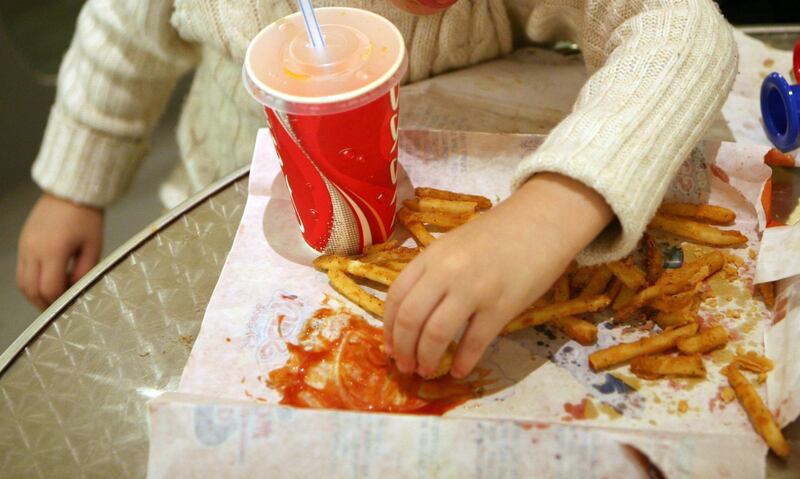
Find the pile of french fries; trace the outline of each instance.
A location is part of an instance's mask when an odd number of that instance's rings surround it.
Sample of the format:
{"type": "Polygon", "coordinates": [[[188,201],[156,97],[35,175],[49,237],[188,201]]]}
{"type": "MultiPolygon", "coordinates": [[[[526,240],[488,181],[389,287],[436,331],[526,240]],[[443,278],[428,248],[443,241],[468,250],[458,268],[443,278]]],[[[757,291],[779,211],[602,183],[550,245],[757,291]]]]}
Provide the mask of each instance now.
{"type": "MultiPolygon", "coordinates": [[[[695,243],[713,247],[726,248],[747,245],[747,237],[738,231],[717,227],[734,224],[735,212],[719,206],[672,203],[664,203],[652,220],[642,241],[643,258],[638,263],[633,256],[606,264],[587,267],[573,266],[556,281],[550,291],[507,324],[501,334],[510,334],[526,328],[543,325],[554,327],[582,345],[589,346],[597,342],[597,325],[583,314],[610,312],[614,322],[626,327],[651,320],[661,328],[659,332],[634,342],[622,343],[589,354],[589,366],[596,372],[629,363],[632,374],[650,380],[671,377],[706,378],[707,372],[703,355],[727,345],[730,339],[727,329],[719,325],[701,331],[697,311],[708,293],[703,283],[717,273],[727,273],[736,257],[715,249],[674,269],[665,269],[662,251],[654,235],[664,233],[695,243]]],[[[436,240],[435,232],[445,232],[464,224],[492,206],[491,200],[481,196],[456,193],[430,188],[416,188],[414,199],[405,200],[397,215],[398,220],[410,233],[417,244],[415,248],[404,247],[393,241],[368,247],[362,255],[353,257],[322,255],[314,262],[315,266],[326,272],[334,289],[366,311],[379,318],[383,317],[384,301],[362,288],[354,278],[368,281],[378,289],[390,286],[407,264],[423,249],[436,240]]],[[[760,383],[773,366],[767,358],[741,353],[722,371],[756,429],[776,454],[786,458],[790,447],[752,384],[740,371],[756,372],[760,383]]],[[[451,366],[455,348],[453,343],[431,378],[446,374],[451,366]]],[[[773,285],[762,285],[759,289],[768,307],[775,301],[773,285]]]]}

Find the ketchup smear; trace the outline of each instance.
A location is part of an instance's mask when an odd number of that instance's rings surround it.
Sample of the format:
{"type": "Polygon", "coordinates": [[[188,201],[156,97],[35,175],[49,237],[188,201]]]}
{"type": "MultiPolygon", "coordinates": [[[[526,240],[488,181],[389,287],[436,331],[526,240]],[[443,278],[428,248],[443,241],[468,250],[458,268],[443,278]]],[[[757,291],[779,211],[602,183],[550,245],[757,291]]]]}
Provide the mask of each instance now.
{"type": "Polygon", "coordinates": [[[283,394],[280,404],[299,407],[435,415],[440,415],[476,396],[476,390],[487,382],[458,381],[448,375],[434,380],[424,380],[416,375],[402,375],[383,351],[383,330],[371,325],[362,318],[345,311],[324,308],[317,311],[308,322],[300,337],[300,345],[287,343],[289,358],[284,366],[271,372],[267,381],[270,386],[283,394]]]}

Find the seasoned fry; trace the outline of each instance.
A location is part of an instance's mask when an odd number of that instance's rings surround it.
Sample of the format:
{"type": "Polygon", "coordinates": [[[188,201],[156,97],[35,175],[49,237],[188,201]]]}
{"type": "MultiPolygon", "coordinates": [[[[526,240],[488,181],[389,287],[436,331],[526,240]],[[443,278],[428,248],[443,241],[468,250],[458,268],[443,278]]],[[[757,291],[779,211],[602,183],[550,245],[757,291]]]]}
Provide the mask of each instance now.
{"type": "Polygon", "coordinates": [[[552,288],[553,294],[553,302],[561,302],[566,301],[570,299],[570,291],[569,280],[567,274],[565,273],[556,281],[552,288]]]}
{"type": "Polygon", "coordinates": [[[613,276],[613,274],[609,268],[605,265],[602,265],[597,268],[585,287],[580,293],[579,297],[587,297],[599,295],[604,292],[613,276]]]}
{"type": "Polygon", "coordinates": [[[613,302],[612,308],[616,311],[622,310],[626,306],[633,300],[637,293],[624,285],[623,286],[613,302]]]}
{"type": "Polygon", "coordinates": [[[690,309],[688,308],[683,310],[672,312],[660,312],[653,318],[657,325],[663,329],[679,326],[696,321],[695,318],[695,313],[690,309]]]}
{"type": "Polygon", "coordinates": [[[655,283],[660,277],[664,271],[663,264],[664,260],[662,250],[656,242],[654,236],[645,233],[644,238],[646,245],[646,270],[647,268],[646,278],[647,282],[651,284],[655,283]]]}
{"type": "Polygon", "coordinates": [[[622,289],[624,285],[618,278],[614,278],[608,288],[605,294],[614,302],[622,289]]]}
{"type": "Polygon", "coordinates": [[[420,210],[419,200],[415,198],[411,199],[407,199],[402,201],[403,206],[411,211],[417,212],[421,211],[420,210]]]}
{"type": "Polygon", "coordinates": [[[408,264],[408,262],[397,261],[391,260],[393,261],[387,261],[379,263],[378,264],[392,270],[397,272],[401,272],[408,264]]]}
{"type": "Polygon", "coordinates": [[[344,270],[347,266],[349,260],[348,258],[336,255],[329,255],[325,254],[327,255],[322,255],[316,258],[313,263],[315,267],[319,269],[324,271],[332,268],[336,268],[344,270]]]}
{"type": "Polygon", "coordinates": [[[755,429],[775,454],[783,458],[789,457],[790,445],[786,440],[771,413],[753,386],[738,369],[735,365],[729,365],[721,371],[727,376],[729,384],[733,389],[740,403],[747,413],[755,429]]]}
{"type": "Polygon", "coordinates": [[[471,216],[466,215],[456,216],[449,215],[437,212],[425,212],[423,211],[417,212],[409,212],[409,221],[415,221],[420,223],[433,225],[445,229],[453,229],[467,222],[471,219],[471,216]]]}
{"type": "Polygon", "coordinates": [[[378,298],[370,294],[364,290],[353,280],[346,275],[341,269],[331,268],[326,272],[333,288],[345,297],[366,311],[382,319],[384,312],[384,302],[378,298]]]}
{"type": "Polygon", "coordinates": [[[682,337],[694,335],[699,327],[696,323],[692,323],[673,329],[666,330],[659,334],[655,335],[630,343],[623,343],[592,353],[589,357],[589,364],[593,370],[597,371],[602,370],[629,360],[635,357],[660,353],[668,350],[674,347],[678,340],[682,337]]]}
{"type": "Polygon", "coordinates": [[[346,271],[351,275],[364,278],[384,285],[389,287],[395,281],[398,275],[398,272],[382,266],[370,263],[366,263],[355,260],[348,260],[346,271]]]}
{"type": "MultiPolygon", "coordinates": [[[[659,311],[668,313],[680,311],[689,308],[697,299],[697,292],[699,288],[685,292],[672,295],[666,295],[655,298],[648,302],[648,306],[659,311]]],[[[699,282],[697,286],[700,286],[699,282]]]]}
{"type": "Polygon", "coordinates": [[[729,340],[729,334],[725,327],[718,325],[694,336],[682,338],[678,341],[677,346],[678,350],[683,354],[687,355],[698,354],[704,354],[708,352],[725,346],[729,340]]]}
{"type": "Polygon", "coordinates": [[[431,374],[423,376],[424,379],[434,379],[446,375],[451,369],[457,347],[457,343],[451,342],[441,358],[436,370],[431,373],[431,374]]]}
{"type": "Polygon", "coordinates": [[[415,195],[420,198],[432,198],[457,201],[464,201],[475,202],[480,210],[490,209],[492,206],[492,201],[483,196],[457,193],[431,188],[417,187],[419,188],[415,188],[415,195]]]}
{"type": "Polygon", "coordinates": [[[640,308],[652,300],[664,294],[664,287],[657,285],[656,285],[645,288],[638,293],[635,293],[632,299],[615,311],[618,320],[629,317],[635,310],[640,308]]]}
{"type": "Polygon", "coordinates": [[[608,269],[627,287],[637,292],[647,286],[647,282],[645,273],[633,263],[629,261],[615,261],[607,264],[608,269]]]}
{"type": "Polygon", "coordinates": [[[414,259],[420,252],[419,248],[398,247],[390,250],[374,252],[359,258],[362,262],[379,263],[389,261],[395,261],[408,262],[414,259]]]}
{"type": "Polygon", "coordinates": [[[533,307],[525,311],[515,318],[504,328],[503,333],[508,334],[517,331],[526,327],[534,326],[545,323],[556,318],[569,316],[598,311],[606,307],[610,304],[610,300],[605,294],[591,297],[578,298],[559,303],[555,303],[541,307],[533,307]]]}
{"type": "Polygon", "coordinates": [[[597,266],[582,266],[584,267],[579,267],[572,272],[571,277],[571,288],[578,289],[584,288],[588,283],[593,276],[595,272],[598,268],[597,266]]]}
{"type": "Polygon", "coordinates": [[[682,218],[673,217],[657,214],[650,224],[649,227],[679,236],[690,240],[696,242],[713,246],[735,246],[747,244],[747,237],[737,231],[729,230],[722,230],[709,225],[682,218]]]}
{"type": "Polygon", "coordinates": [[[700,222],[724,225],[730,225],[735,221],[736,215],[732,210],[718,206],[702,204],[670,203],[663,203],[657,213],[668,216],[687,218],[700,222]]]}
{"type": "Polygon", "coordinates": [[[699,354],[688,356],[675,356],[665,355],[643,356],[637,357],[632,360],[630,369],[632,373],[641,378],[651,380],[658,379],[665,376],[692,377],[702,378],[706,377],[706,370],[701,356],[699,354]]]}
{"type": "Polygon", "coordinates": [[[434,212],[453,216],[472,215],[477,211],[477,203],[473,201],[449,200],[434,198],[422,198],[418,200],[419,211],[426,212],[434,212]]]}
{"type": "Polygon", "coordinates": [[[745,354],[737,354],[733,359],[733,363],[742,368],[757,373],[766,373],[770,371],[774,368],[774,364],[772,360],[764,356],[761,356],[752,351],[745,354]]]}
{"type": "Polygon", "coordinates": [[[398,212],[397,217],[400,222],[411,234],[420,247],[425,247],[431,244],[436,239],[425,227],[422,222],[417,220],[412,217],[413,213],[405,208],[401,208],[398,212]]]}
{"type": "Polygon", "coordinates": [[[396,271],[373,263],[368,263],[353,259],[334,255],[323,255],[314,260],[314,265],[318,268],[323,270],[334,269],[340,269],[355,276],[371,280],[384,285],[389,286],[393,283],[398,274],[396,271]]]}
{"type": "Polygon", "coordinates": [[[694,288],[700,282],[719,271],[725,265],[725,255],[719,251],[714,251],[686,264],[677,269],[665,271],[655,285],[663,288],[663,294],[676,294],[694,288]]]}
{"type": "Polygon", "coordinates": [[[765,305],[770,309],[774,307],[775,301],[775,282],[768,282],[766,283],[761,283],[757,285],[758,290],[763,299],[765,305]]]}
{"type": "Polygon", "coordinates": [[[594,324],[579,318],[571,316],[553,319],[551,322],[552,325],[561,331],[567,336],[582,345],[586,346],[595,344],[597,340],[597,328],[594,324]]]}
{"type": "Polygon", "coordinates": [[[394,249],[399,246],[399,242],[396,240],[390,240],[383,243],[370,245],[366,246],[364,250],[364,255],[367,255],[379,252],[380,251],[385,251],[394,249]]]}

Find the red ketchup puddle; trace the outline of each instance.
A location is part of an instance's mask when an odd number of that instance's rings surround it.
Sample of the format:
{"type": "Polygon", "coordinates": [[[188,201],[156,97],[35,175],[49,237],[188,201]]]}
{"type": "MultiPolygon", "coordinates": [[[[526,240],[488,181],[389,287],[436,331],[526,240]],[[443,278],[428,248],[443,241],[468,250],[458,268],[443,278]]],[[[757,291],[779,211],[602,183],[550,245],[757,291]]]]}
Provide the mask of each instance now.
{"type": "Polygon", "coordinates": [[[325,308],[316,312],[308,322],[299,339],[300,345],[288,344],[289,358],[284,366],[271,372],[266,382],[283,395],[280,404],[298,407],[434,415],[440,415],[476,396],[476,391],[488,382],[456,380],[448,375],[434,380],[425,380],[415,375],[407,376],[399,373],[383,351],[383,330],[348,312],[325,308]]]}

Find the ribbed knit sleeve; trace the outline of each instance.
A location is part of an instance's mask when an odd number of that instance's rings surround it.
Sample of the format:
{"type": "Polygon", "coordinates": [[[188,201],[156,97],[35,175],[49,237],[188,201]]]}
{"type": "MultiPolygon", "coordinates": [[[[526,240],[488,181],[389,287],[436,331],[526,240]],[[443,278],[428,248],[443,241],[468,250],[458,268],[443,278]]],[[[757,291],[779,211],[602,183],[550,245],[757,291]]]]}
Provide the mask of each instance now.
{"type": "MultiPolygon", "coordinates": [[[[737,70],[737,53],[730,27],[710,0],[545,0],[534,5],[527,26],[527,33],[532,40],[545,41],[570,35],[576,36],[591,76],[581,91],[571,114],[554,129],[541,147],[521,163],[515,177],[515,187],[539,172],[557,172],[586,184],[602,195],[618,218],[578,258],[579,262],[589,264],[618,259],[632,251],[662,199],[673,176],[726,98],[737,70]]],[[[564,212],[565,222],[570,220],[569,212],[564,212]]]]}
{"type": "Polygon", "coordinates": [[[33,168],[33,178],[42,189],[58,196],[89,205],[104,206],[116,199],[127,187],[147,150],[148,137],[162,112],[178,77],[194,65],[196,56],[192,47],[178,38],[170,23],[172,0],[88,0],[80,14],[74,39],[62,63],[59,74],[56,101],[51,111],[42,146],[33,168]]]}

